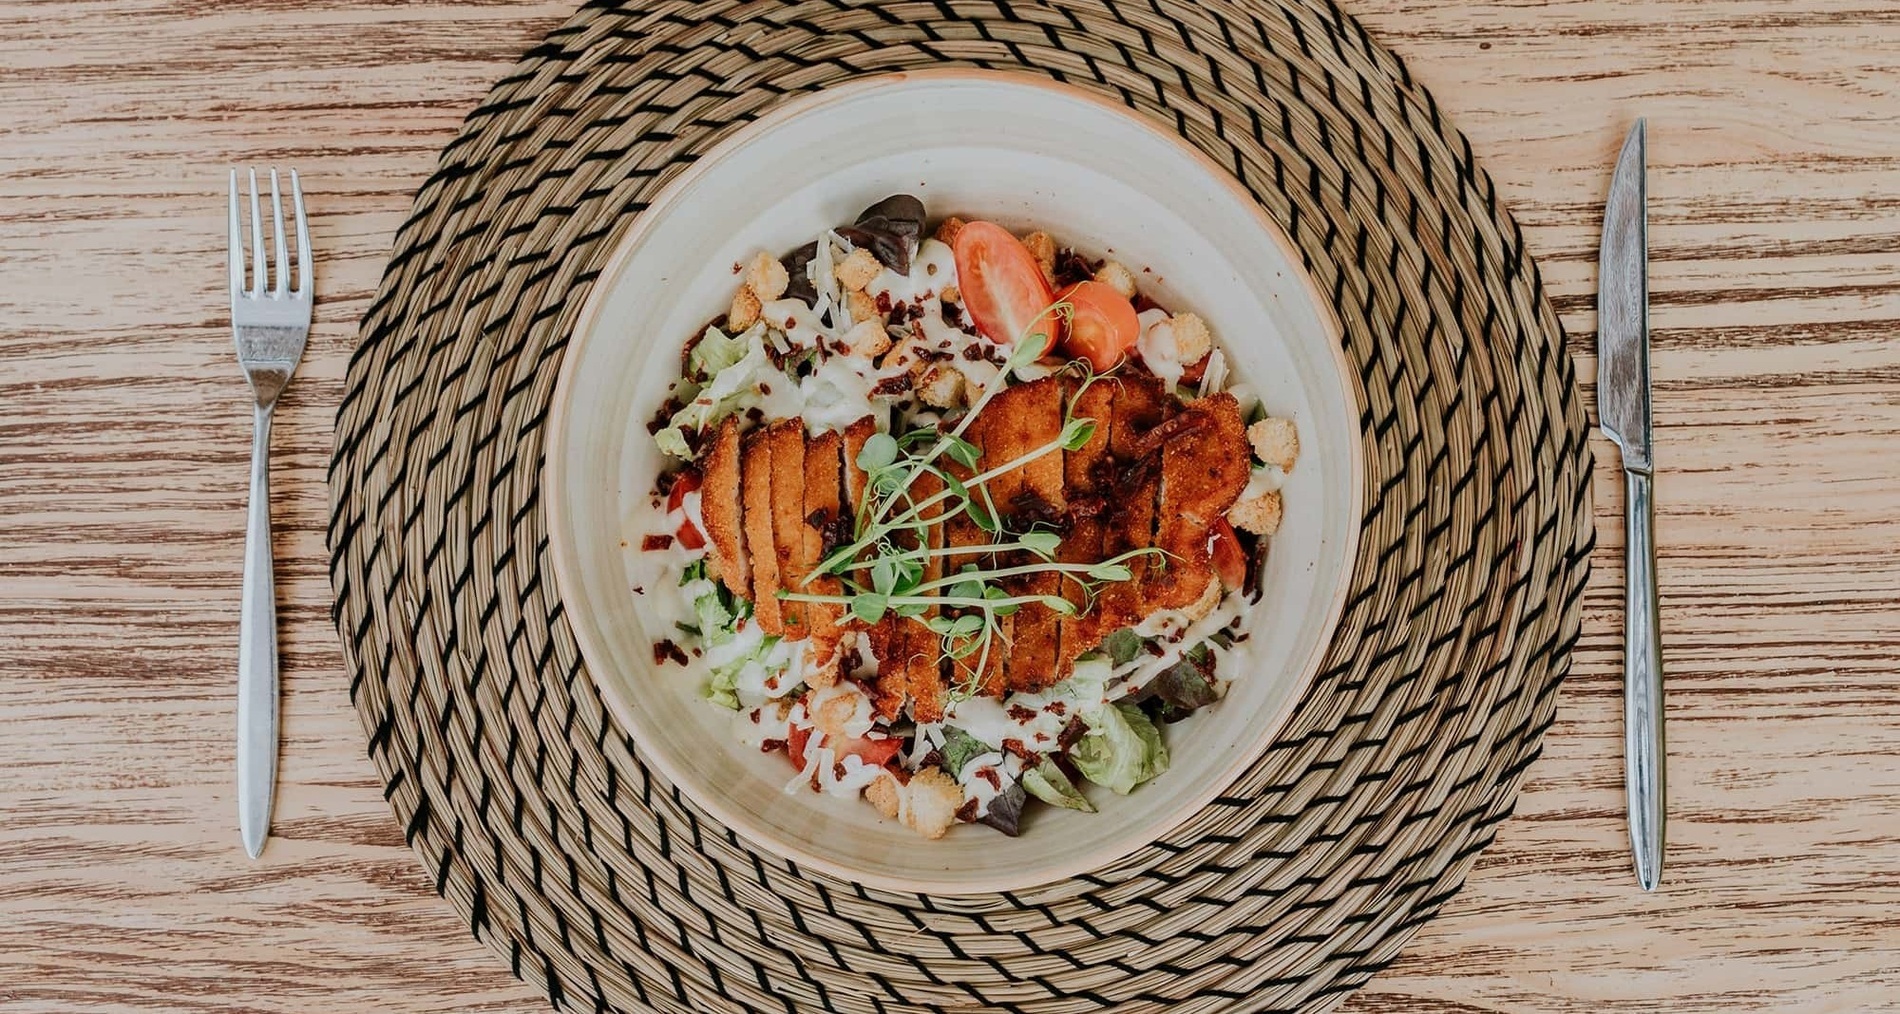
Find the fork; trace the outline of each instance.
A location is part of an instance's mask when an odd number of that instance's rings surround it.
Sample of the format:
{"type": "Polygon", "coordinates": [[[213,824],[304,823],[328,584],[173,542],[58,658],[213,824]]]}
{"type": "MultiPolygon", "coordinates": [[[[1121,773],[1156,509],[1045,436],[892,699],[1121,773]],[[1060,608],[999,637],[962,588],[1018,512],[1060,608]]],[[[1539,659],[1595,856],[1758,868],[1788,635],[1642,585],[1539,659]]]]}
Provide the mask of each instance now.
{"type": "Polygon", "coordinates": [[[278,659],[269,498],[269,435],[276,401],[290,381],[301,358],[312,321],[312,269],[309,237],[298,175],[290,172],[296,227],[297,287],[287,287],[289,264],[277,171],[269,172],[274,254],[268,281],[262,217],[255,170],[248,171],[252,262],[249,288],[246,284],[237,169],[230,176],[229,243],[232,322],[237,355],[254,396],[254,423],[238,661],[237,782],[240,832],[248,856],[258,858],[268,836],[273,799],[278,745],[278,659]]]}

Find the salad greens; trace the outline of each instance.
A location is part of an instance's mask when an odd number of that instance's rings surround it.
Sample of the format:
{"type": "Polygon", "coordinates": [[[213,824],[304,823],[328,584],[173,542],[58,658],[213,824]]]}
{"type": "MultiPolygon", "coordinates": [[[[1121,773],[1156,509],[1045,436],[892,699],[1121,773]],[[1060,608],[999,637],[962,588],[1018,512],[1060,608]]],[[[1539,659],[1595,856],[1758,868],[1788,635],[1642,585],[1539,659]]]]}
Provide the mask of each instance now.
{"type": "Polygon", "coordinates": [[[1135,704],[1119,703],[1100,708],[1083,716],[1089,730],[1072,749],[1070,756],[1078,770],[1090,780],[1123,795],[1164,772],[1169,765],[1169,756],[1156,726],[1135,704]]]}

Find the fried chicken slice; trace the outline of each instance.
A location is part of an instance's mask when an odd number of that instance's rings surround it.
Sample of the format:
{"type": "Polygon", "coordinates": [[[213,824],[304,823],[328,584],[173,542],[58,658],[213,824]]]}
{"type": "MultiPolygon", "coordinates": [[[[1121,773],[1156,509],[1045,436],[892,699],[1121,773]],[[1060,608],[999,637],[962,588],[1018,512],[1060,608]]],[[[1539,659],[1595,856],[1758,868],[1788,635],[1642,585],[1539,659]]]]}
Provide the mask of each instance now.
{"type": "Polygon", "coordinates": [[[772,445],[768,430],[756,430],[744,436],[741,453],[741,480],[743,511],[742,528],[746,545],[750,548],[750,569],[751,585],[748,595],[753,604],[755,618],[766,635],[783,635],[783,618],[777,593],[779,589],[778,557],[775,548],[772,502],[772,445]]]}
{"type": "Polygon", "coordinates": [[[1235,397],[1225,392],[1194,401],[1150,435],[1161,452],[1161,491],[1156,544],[1169,554],[1166,567],[1150,570],[1142,589],[1151,609],[1183,609],[1203,598],[1215,577],[1209,547],[1212,526],[1233,506],[1248,483],[1251,461],[1246,429],[1235,397]]]}
{"type": "MultiPolygon", "coordinates": [[[[769,424],[764,430],[765,440],[770,450],[770,513],[774,547],[778,568],[778,586],[788,590],[797,588],[815,561],[806,557],[805,532],[806,528],[803,510],[805,473],[805,437],[802,419],[790,419],[769,424]]],[[[806,603],[787,601],[779,602],[785,637],[798,641],[809,636],[806,603]]]]}
{"type": "MultiPolygon", "coordinates": [[[[1102,512],[1106,509],[1110,494],[1103,481],[1113,418],[1113,387],[1100,381],[1078,391],[1080,383],[1065,384],[1065,396],[1072,400],[1071,417],[1095,421],[1094,433],[1084,446],[1064,454],[1064,483],[1069,525],[1058,555],[1059,562],[1092,564],[1104,560],[1102,512]]],[[[1066,679],[1072,672],[1075,658],[1095,648],[1109,631],[1101,630],[1100,613],[1093,608],[1077,582],[1064,580],[1063,595],[1077,607],[1078,614],[1059,619],[1056,680],[1066,679]]]]}
{"type": "Polygon", "coordinates": [[[705,458],[704,479],[701,489],[702,516],[706,524],[709,545],[708,568],[736,596],[746,597],[751,594],[750,567],[746,552],[741,509],[741,442],[738,417],[728,417],[721,426],[705,458]]]}
{"type": "MultiPolygon", "coordinates": [[[[803,494],[804,525],[799,560],[802,573],[809,573],[824,556],[824,532],[840,513],[842,435],[834,431],[807,440],[805,450],[803,494]]],[[[806,649],[806,681],[816,687],[835,685],[839,674],[839,644],[843,634],[841,605],[829,603],[804,603],[811,637],[806,649]]],[[[839,595],[844,588],[836,576],[823,576],[811,580],[804,588],[814,594],[839,595]]]]}

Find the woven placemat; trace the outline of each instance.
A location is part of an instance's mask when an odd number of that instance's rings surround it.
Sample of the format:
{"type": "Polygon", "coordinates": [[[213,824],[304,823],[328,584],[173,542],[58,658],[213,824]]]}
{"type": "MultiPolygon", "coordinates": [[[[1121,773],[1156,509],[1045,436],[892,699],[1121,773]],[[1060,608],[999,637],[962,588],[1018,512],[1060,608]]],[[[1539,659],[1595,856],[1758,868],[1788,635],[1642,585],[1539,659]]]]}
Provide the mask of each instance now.
{"type": "Polygon", "coordinates": [[[1585,419],[1559,327],[1519,233],[1465,144],[1398,60],[1327,0],[1068,0],[1064,2],[702,0],[588,5],[533,50],[468,119],[402,229],[349,371],[332,470],[332,577],[352,692],[392,806],[444,895],[519,974],[567,1009],[697,1011],[1177,1011],[1322,1009],[1367,980],[1454,891],[1512,806],[1519,777],[1537,754],[1576,635],[1591,536],[1585,419]],[[1361,405],[1368,502],[1353,586],[1330,655],[1287,731],[1242,780],[1182,828],[1107,869],[1028,891],[950,899],[870,891],[757,852],[652,773],[601,705],[552,588],[540,494],[544,414],[571,325],[616,236],[678,169],[785,97],[877,72],[958,64],[1045,75],[1109,96],[1176,129],[1239,178],[1286,228],[1341,319],[1361,405]]]}

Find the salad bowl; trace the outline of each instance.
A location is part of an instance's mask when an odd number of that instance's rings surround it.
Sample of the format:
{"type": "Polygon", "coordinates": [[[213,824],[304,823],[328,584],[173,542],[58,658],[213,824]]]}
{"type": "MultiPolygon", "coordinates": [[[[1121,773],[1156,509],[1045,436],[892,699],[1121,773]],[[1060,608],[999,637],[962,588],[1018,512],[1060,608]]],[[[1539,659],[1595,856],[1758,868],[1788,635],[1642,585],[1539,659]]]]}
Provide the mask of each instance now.
{"type": "Polygon", "coordinates": [[[733,135],[670,184],[622,235],[577,321],[550,411],[544,486],[555,580],[590,674],[644,761],[720,822],[773,855],[871,887],[933,894],[967,894],[1026,888],[1110,865],[1179,827],[1230,785],[1287,724],[1332,638],[1354,559],[1364,498],[1357,406],[1341,353],[1339,327],[1286,236],[1236,181],[1177,135],[1125,108],[1043,79],[972,70],[874,76],[789,101],[733,135]],[[730,713],[707,704],[689,670],[663,663],[653,646],[670,635],[670,620],[647,605],[638,520],[651,511],[663,455],[647,429],[680,366],[681,339],[718,315],[730,296],[735,267],[760,250],[789,250],[892,192],[914,194],[933,207],[978,215],[1012,228],[1058,230],[1078,248],[1126,263],[1165,304],[1192,307],[1209,322],[1232,368],[1276,414],[1297,421],[1303,450],[1281,489],[1287,511],[1265,561],[1260,597],[1244,615],[1245,663],[1221,701],[1167,728],[1168,770],[1125,796],[1096,796],[1097,812],[1043,809],[1012,838],[963,824],[940,840],[924,841],[869,808],[785,787],[794,774],[782,759],[742,745],[732,734],[730,713]]]}

